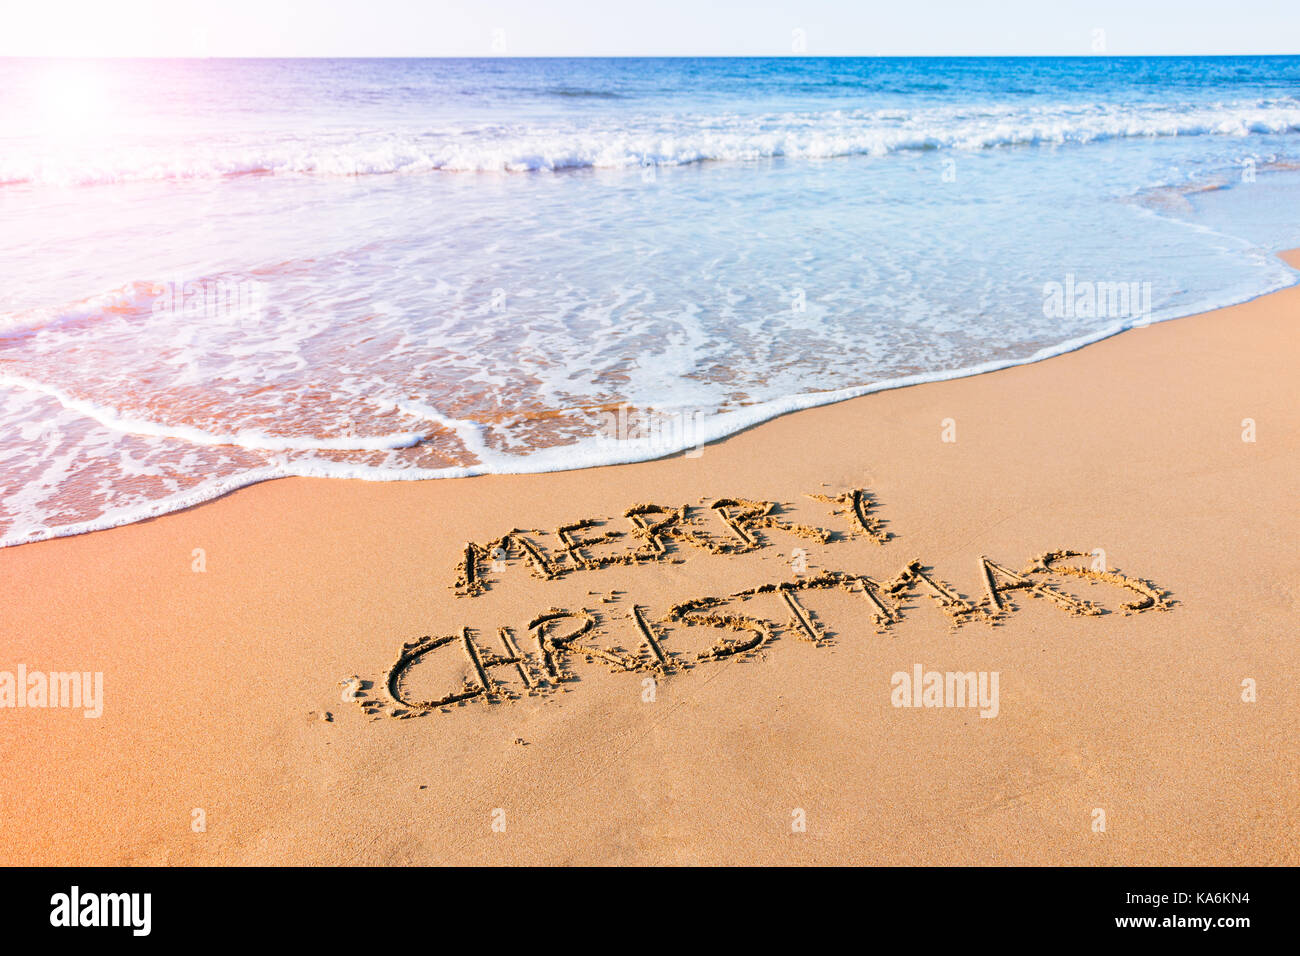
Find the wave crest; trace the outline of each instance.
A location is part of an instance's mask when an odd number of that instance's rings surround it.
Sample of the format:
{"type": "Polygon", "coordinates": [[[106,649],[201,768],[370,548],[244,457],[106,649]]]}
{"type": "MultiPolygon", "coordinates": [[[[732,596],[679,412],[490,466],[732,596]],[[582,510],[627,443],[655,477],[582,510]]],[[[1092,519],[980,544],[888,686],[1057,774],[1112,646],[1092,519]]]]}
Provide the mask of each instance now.
{"type": "Polygon", "coordinates": [[[88,184],[151,180],[222,178],[247,175],[356,176],[442,172],[517,173],[788,159],[824,159],[857,155],[880,156],[907,150],[979,150],[1006,147],[1083,145],[1123,138],[1278,135],[1300,132],[1300,100],[1286,99],[1209,105],[1126,107],[1111,105],[1065,105],[1012,108],[845,111],[776,114],[611,118],[567,125],[446,129],[388,134],[357,131],[304,141],[297,139],[258,147],[213,143],[176,151],[134,146],[54,158],[11,155],[0,161],[0,186],[27,183],[88,184]]]}

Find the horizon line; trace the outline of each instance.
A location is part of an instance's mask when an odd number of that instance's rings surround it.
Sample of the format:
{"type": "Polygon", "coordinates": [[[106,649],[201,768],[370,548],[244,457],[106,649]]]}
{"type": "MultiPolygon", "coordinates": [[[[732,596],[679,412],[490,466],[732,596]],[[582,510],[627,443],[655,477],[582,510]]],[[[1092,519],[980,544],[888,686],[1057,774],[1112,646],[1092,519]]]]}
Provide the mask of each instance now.
{"type": "Polygon", "coordinates": [[[245,54],[170,55],[148,54],[0,54],[0,60],[489,60],[644,59],[793,60],[876,59],[1067,59],[1089,60],[1198,58],[1300,57],[1300,53],[1251,52],[1247,53],[903,53],[877,54],[581,54],[382,54],[285,54],[279,55],[245,54]]]}

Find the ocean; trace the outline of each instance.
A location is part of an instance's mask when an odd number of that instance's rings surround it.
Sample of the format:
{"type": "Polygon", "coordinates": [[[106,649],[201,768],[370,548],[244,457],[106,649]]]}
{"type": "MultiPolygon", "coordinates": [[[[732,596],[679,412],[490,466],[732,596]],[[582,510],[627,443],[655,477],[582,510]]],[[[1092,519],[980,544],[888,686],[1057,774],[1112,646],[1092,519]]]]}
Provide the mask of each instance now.
{"type": "Polygon", "coordinates": [[[0,60],[0,545],[12,545],[123,524],[196,504],[252,482],[289,475],[399,480],[545,471],[640,460],[681,452],[785,412],[890,387],[977,373],[1055,355],[1120,331],[1249,299],[1297,281],[1272,253],[1300,245],[1300,57],[1097,58],[947,59],[0,60]]]}

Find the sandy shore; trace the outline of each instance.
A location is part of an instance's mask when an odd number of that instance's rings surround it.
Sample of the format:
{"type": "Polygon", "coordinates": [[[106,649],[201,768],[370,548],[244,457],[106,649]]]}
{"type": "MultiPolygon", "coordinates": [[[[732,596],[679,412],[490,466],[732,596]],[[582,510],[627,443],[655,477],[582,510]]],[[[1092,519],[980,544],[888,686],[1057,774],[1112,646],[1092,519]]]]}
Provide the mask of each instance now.
{"type": "Polygon", "coordinates": [[[134,526],[0,551],[7,601],[0,623],[0,669],[103,671],[103,716],[64,709],[0,709],[2,863],[651,863],[1300,864],[1300,752],[1296,484],[1300,287],[1239,306],[1126,333],[1067,356],[975,378],[897,390],[784,417],[682,458],[561,474],[390,484],[288,478],[252,487],[198,508],[134,526]],[[922,671],[998,673],[997,716],[969,707],[896,707],[893,674],[922,671]],[[706,596],[759,631],[686,626],[671,607],[706,596]],[[1024,588],[989,595],[981,558],[1095,607],[1024,588]],[[828,541],[765,525],[727,498],[779,503],[776,519],[834,532],[828,541]],[[687,510],[656,534],[635,531],[624,512],[642,503],[687,510]],[[577,566],[555,529],[597,518],[578,538],[619,530],[623,536],[577,549],[591,567],[577,566]],[[591,615],[594,629],[564,644],[585,618],[572,615],[542,626],[545,656],[528,624],[551,607],[591,615]],[[449,637],[396,676],[388,699],[390,670],[409,640],[449,637]],[[408,705],[478,688],[481,668],[494,693],[428,711],[408,705]],[[1160,595],[1066,572],[1099,562],[1160,595]],[[793,607],[778,593],[729,596],[778,581],[804,582],[793,607]],[[866,488],[864,529],[852,509],[808,496],[850,494],[866,488]],[[756,649],[698,660],[720,641],[746,641],[768,634],[756,649]],[[477,542],[471,586],[454,588],[467,542],[477,542]],[[505,662],[500,627],[509,627],[526,670],[505,662]],[[1082,553],[1028,574],[1036,556],[1061,549],[1082,553]],[[528,545],[543,551],[554,578],[537,575],[528,545]],[[359,701],[344,700],[350,674],[364,679],[359,701]],[[640,551],[635,564],[599,560],[640,551]],[[951,589],[941,601],[926,578],[951,589]]]}

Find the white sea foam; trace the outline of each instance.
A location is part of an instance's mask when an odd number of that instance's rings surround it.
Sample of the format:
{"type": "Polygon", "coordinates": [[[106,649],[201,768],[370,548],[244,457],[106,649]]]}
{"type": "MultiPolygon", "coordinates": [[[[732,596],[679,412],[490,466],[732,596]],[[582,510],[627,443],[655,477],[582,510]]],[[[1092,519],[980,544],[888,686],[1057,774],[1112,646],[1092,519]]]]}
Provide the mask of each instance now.
{"type": "Polygon", "coordinates": [[[359,451],[409,448],[418,444],[426,437],[417,431],[376,436],[314,437],[279,436],[256,429],[242,429],[237,432],[220,434],[193,427],[171,425],[123,415],[114,408],[73,396],[63,389],[19,376],[0,374],[0,386],[22,388],[54,398],[62,406],[114,431],[209,446],[231,446],[258,451],[359,451]]]}
{"type": "Polygon", "coordinates": [[[1300,100],[1281,98],[1271,100],[1136,107],[1109,104],[1012,107],[845,110],[752,115],[724,114],[695,116],[631,115],[566,124],[450,128],[392,133],[355,129],[256,145],[210,138],[190,147],[169,142],[114,147],[112,142],[65,150],[62,155],[25,155],[19,150],[0,158],[0,185],[25,183],[86,184],[178,179],[207,179],[255,174],[345,176],[446,172],[531,172],[787,159],[821,159],[857,155],[882,156],[901,151],[928,150],[974,151],[1000,147],[1082,145],[1116,139],[1281,134],[1300,131],[1300,100]]]}
{"type": "MultiPolygon", "coordinates": [[[[651,438],[612,440],[604,436],[586,437],[563,447],[535,450],[525,456],[496,452],[486,444],[480,423],[450,418],[424,403],[394,402],[404,413],[439,424],[455,432],[478,459],[476,464],[438,468],[386,467],[321,460],[283,462],[204,480],[184,491],[142,503],[108,508],[91,519],[48,527],[20,520],[0,537],[0,548],[118,527],[194,506],[260,482],[285,477],[341,478],[383,482],[547,473],[648,461],[690,451],[785,414],[831,404],[882,391],[985,374],[1062,355],[1134,328],[1135,320],[1126,319],[1016,359],[984,362],[974,366],[905,376],[855,387],[785,396],[719,414],[694,418],[691,429],[680,431],[681,441],[665,444],[663,431],[651,438]]],[[[255,451],[403,448],[420,441],[415,434],[367,440],[318,438],[290,440],[242,433],[221,438],[202,434],[202,444],[223,444],[255,451]]],[[[73,399],[65,407],[108,428],[132,434],[192,442],[190,435],[153,423],[124,420],[73,399]]],[[[0,386],[29,388],[63,401],[67,397],[33,383],[15,382],[0,375],[0,386]]],[[[668,418],[698,411],[660,405],[648,411],[668,418]]],[[[1151,323],[1167,321],[1179,316],[1152,317],[1151,323]]],[[[1289,284],[1282,281],[1261,295],[1289,284]]],[[[1206,308],[1235,304],[1226,300],[1206,308]]]]}

